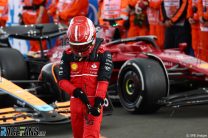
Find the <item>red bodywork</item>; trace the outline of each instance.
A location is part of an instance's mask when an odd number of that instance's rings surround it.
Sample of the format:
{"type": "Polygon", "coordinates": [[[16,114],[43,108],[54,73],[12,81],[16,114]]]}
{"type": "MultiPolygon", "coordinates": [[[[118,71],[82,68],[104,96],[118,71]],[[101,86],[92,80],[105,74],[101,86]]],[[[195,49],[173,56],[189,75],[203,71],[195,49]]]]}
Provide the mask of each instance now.
{"type": "MultiPolygon", "coordinates": [[[[112,42],[108,43],[102,44],[102,46],[105,46],[112,54],[114,65],[114,70],[113,75],[111,80],[112,84],[117,82],[118,74],[119,71],[124,62],[130,59],[139,58],[148,58],[147,52],[148,53],[157,57],[162,60],[168,72],[169,78],[176,78],[180,79],[181,78],[191,80],[198,80],[206,82],[208,82],[208,63],[206,62],[191,56],[185,54],[180,48],[176,49],[173,49],[161,50],[157,47],[150,43],[145,41],[127,41],[129,42],[121,41],[123,42],[113,44],[112,42]]],[[[50,53],[50,59],[52,62],[56,62],[60,60],[62,53],[64,49],[63,47],[55,47],[50,53]]],[[[127,38],[130,39],[132,38],[127,38]]]]}

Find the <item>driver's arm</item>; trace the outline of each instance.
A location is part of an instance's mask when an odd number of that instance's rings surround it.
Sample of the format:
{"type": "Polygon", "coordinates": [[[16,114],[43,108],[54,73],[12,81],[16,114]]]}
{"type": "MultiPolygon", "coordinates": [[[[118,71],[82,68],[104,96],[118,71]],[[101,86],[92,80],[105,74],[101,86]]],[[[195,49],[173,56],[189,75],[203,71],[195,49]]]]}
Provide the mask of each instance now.
{"type": "Polygon", "coordinates": [[[59,71],[59,81],[58,83],[60,88],[62,89],[70,95],[70,96],[74,94],[73,93],[76,88],[69,80],[70,80],[70,66],[69,68],[70,60],[70,56],[66,54],[68,53],[64,52],[61,60],[59,71]]]}
{"type": "Polygon", "coordinates": [[[103,99],[105,98],[109,83],[109,79],[110,80],[113,69],[113,66],[112,57],[110,52],[107,51],[105,52],[101,55],[100,62],[100,66],[98,76],[98,82],[97,84],[96,95],[94,96],[99,97],[103,99]]]}

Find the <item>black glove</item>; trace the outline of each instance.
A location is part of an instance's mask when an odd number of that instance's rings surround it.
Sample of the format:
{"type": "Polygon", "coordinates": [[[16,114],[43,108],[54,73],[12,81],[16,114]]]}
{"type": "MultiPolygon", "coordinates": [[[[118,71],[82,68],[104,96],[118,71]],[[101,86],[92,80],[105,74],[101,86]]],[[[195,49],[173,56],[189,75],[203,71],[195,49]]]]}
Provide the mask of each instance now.
{"type": "Polygon", "coordinates": [[[94,116],[99,116],[101,112],[101,108],[104,102],[104,100],[102,98],[98,97],[96,97],[95,99],[95,103],[93,108],[92,106],[89,110],[90,111],[88,112],[94,116]]]}
{"type": "Polygon", "coordinates": [[[80,88],[76,88],[73,92],[73,96],[76,98],[78,98],[86,105],[90,107],[89,101],[87,96],[86,95],[80,88]]]}

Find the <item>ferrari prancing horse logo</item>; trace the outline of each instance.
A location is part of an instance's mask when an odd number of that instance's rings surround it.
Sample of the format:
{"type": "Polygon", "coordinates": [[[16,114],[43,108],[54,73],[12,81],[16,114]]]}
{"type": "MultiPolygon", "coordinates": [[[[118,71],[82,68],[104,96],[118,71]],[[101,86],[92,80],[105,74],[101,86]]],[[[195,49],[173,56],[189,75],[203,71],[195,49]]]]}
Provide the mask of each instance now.
{"type": "Polygon", "coordinates": [[[76,63],[72,63],[71,65],[71,69],[74,71],[76,71],[78,69],[78,65],[76,63]]]}

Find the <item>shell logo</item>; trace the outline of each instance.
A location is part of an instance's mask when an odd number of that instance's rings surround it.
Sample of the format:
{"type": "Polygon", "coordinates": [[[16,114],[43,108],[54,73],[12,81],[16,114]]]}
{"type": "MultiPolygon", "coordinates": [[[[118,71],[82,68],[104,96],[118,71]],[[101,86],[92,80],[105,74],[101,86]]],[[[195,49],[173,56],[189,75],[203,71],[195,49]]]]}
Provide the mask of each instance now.
{"type": "Polygon", "coordinates": [[[71,65],[71,69],[74,71],[76,71],[78,69],[78,65],[76,63],[72,63],[71,65]]]}

